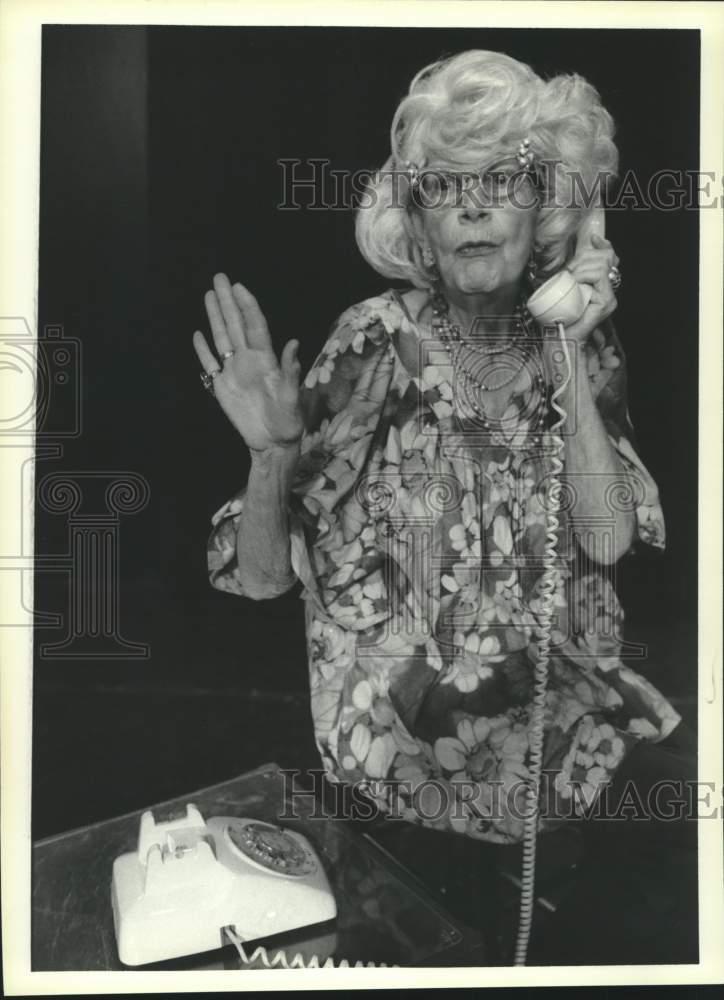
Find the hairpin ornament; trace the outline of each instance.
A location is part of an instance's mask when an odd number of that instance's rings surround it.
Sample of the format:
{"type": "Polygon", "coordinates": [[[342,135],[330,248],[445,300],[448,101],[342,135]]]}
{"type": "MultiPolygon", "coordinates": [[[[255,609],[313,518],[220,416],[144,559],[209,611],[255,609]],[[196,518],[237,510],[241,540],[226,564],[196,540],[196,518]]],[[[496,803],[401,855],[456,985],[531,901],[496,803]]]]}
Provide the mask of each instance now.
{"type": "Polygon", "coordinates": [[[518,147],[516,157],[518,163],[523,170],[529,173],[535,173],[535,155],[530,149],[530,138],[524,138],[518,147]]]}
{"type": "Polygon", "coordinates": [[[418,165],[412,161],[404,161],[405,171],[409,181],[410,185],[414,188],[419,184],[419,175],[420,173],[418,165]]]}

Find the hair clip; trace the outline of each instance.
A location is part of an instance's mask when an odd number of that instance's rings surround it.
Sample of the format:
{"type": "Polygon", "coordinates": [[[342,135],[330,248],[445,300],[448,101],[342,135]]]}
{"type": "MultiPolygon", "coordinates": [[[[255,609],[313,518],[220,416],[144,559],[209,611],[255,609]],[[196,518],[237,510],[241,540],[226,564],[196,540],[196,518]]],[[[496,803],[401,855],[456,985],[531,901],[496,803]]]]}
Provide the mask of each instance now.
{"type": "Polygon", "coordinates": [[[528,173],[535,173],[535,155],[530,149],[530,138],[524,138],[518,147],[516,157],[518,163],[523,170],[528,173]]]}
{"type": "Polygon", "coordinates": [[[413,189],[417,187],[419,183],[419,175],[420,173],[418,165],[412,161],[404,161],[405,172],[408,178],[410,184],[413,189]]]}

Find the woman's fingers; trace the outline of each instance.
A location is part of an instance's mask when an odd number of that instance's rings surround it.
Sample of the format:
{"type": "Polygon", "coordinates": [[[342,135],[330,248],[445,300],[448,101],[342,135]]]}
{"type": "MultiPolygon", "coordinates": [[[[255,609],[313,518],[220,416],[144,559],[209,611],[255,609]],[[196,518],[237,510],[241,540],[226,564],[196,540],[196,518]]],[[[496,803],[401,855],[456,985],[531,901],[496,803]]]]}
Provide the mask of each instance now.
{"type": "Polygon", "coordinates": [[[297,340],[290,340],[284,347],[281,355],[280,366],[283,376],[290,385],[294,387],[298,386],[300,370],[301,366],[298,359],[297,354],[299,344],[297,340]]]}
{"type": "Polygon", "coordinates": [[[610,241],[606,238],[595,231],[591,233],[590,240],[591,244],[594,248],[598,248],[611,247],[612,245],[610,241]]]}
{"type": "Polygon", "coordinates": [[[617,307],[617,300],[609,280],[605,275],[593,284],[593,293],[589,304],[600,312],[600,317],[608,316],[617,307]]]}
{"type": "Polygon", "coordinates": [[[609,255],[609,260],[612,265],[617,266],[620,260],[613,247],[612,243],[604,237],[597,234],[593,233],[591,237],[591,244],[595,252],[596,251],[607,251],[609,255]]]}
{"type": "Polygon", "coordinates": [[[236,282],[231,289],[234,299],[243,317],[245,336],[248,347],[273,351],[271,338],[266,320],[254,295],[239,282],[236,282]]]}
{"type": "Polygon", "coordinates": [[[214,289],[225,327],[227,338],[230,344],[223,350],[227,350],[231,347],[242,347],[246,345],[244,325],[241,312],[232,293],[231,285],[227,276],[222,273],[217,273],[213,279],[214,289]]]}
{"type": "Polygon", "coordinates": [[[608,268],[619,263],[618,255],[612,249],[608,250],[585,249],[577,253],[571,262],[571,266],[597,261],[605,263],[608,268]]]}
{"type": "Polygon", "coordinates": [[[598,261],[583,262],[570,266],[570,270],[577,283],[586,282],[592,284],[603,278],[607,278],[610,267],[607,262],[598,260],[598,261]]]}
{"type": "Polygon", "coordinates": [[[233,343],[229,335],[218,298],[215,291],[209,289],[204,296],[204,303],[215,346],[220,356],[229,350],[239,348],[239,343],[233,343]]]}
{"type": "Polygon", "coordinates": [[[197,330],[193,336],[193,345],[203,370],[208,373],[221,367],[216,357],[210,349],[202,333],[197,330]]]}
{"type": "Polygon", "coordinates": [[[584,283],[594,285],[604,274],[604,272],[596,268],[589,268],[581,267],[574,270],[572,268],[571,272],[576,282],[580,284],[584,283]]]}

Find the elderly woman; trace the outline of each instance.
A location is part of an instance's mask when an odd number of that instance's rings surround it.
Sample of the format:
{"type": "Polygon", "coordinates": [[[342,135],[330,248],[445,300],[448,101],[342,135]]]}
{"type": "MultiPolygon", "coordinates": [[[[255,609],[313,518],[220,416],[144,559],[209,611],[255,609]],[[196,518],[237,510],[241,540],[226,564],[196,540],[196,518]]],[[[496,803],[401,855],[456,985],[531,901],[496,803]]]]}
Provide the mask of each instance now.
{"type": "Polygon", "coordinates": [[[624,353],[609,318],[616,308],[617,255],[604,237],[576,242],[590,198],[617,166],[612,121],[593,87],[576,75],[543,81],[528,67],[502,54],[473,50],[428,66],[415,77],[392,122],[390,157],[372,181],[357,215],[357,242],[374,270],[405,285],[353,306],[340,316],[301,386],[296,340],[289,340],[277,362],[264,316],[250,291],[218,274],[205,300],[215,353],[199,331],[193,336],[205,382],[252,453],[248,483],[214,515],[207,555],[212,585],[257,600],[277,596],[303,581],[312,711],[317,748],[330,779],[364,787],[383,810],[424,826],[501,844],[518,843],[524,835],[524,788],[531,774],[536,666],[544,652],[546,551],[555,457],[562,461],[556,563],[547,570],[552,605],[544,710],[538,831],[553,829],[566,817],[587,815],[635,748],[662,742],[684,727],[677,712],[647,680],[621,662],[622,611],[605,568],[641,542],[663,549],[664,526],[657,488],[638,455],[627,408],[624,353]],[[585,312],[565,329],[566,352],[535,323],[524,306],[540,281],[565,267],[591,294],[585,312]],[[556,448],[555,423],[562,409],[567,417],[556,448]]]}

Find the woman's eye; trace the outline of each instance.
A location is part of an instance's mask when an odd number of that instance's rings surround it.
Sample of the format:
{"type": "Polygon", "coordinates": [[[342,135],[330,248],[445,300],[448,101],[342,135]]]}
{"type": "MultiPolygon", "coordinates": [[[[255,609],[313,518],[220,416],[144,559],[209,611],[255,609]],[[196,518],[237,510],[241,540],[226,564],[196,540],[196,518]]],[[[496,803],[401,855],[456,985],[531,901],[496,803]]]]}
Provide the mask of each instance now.
{"type": "Polygon", "coordinates": [[[422,176],[420,182],[422,190],[426,199],[432,200],[438,198],[445,190],[443,183],[443,179],[440,174],[432,171],[427,171],[422,176]]]}
{"type": "Polygon", "coordinates": [[[456,197],[460,197],[465,189],[465,178],[461,175],[453,175],[447,178],[447,190],[454,194],[456,197]]]}
{"type": "Polygon", "coordinates": [[[494,186],[501,188],[506,187],[510,179],[510,175],[504,171],[497,171],[489,175],[494,186]]]}
{"type": "Polygon", "coordinates": [[[439,205],[458,205],[465,193],[473,188],[476,181],[476,176],[471,174],[429,170],[420,177],[420,186],[427,206],[432,207],[439,205]]]}
{"type": "Polygon", "coordinates": [[[430,171],[425,173],[421,179],[422,189],[427,203],[435,204],[459,196],[461,186],[457,177],[437,171],[430,171]]]}
{"type": "Polygon", "coordinates": [[[452,196],[458,196],[462,193],[464,185],[461,177],[457,175],[444,173],[446,174],[440,174],[438,182],[441,193],[452,196]]]}

